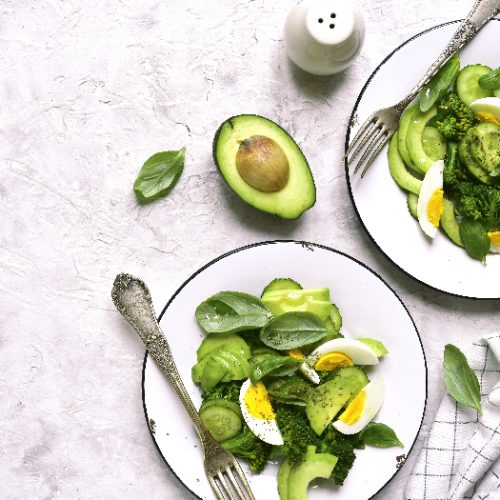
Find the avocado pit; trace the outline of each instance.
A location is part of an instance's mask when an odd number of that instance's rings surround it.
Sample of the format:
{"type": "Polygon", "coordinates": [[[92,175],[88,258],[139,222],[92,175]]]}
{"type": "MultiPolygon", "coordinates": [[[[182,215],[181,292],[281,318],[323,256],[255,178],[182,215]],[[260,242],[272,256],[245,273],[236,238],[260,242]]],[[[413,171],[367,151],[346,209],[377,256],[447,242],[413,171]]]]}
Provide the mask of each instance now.
{"type": "Polygon", "coordinates": [[[256,189],[263,192],[277,192],[282,190],[286,185],[289,179],[289,173],[290,169],[288,160],[282,148],[272,139],[268,137],[260,135],[255,135],[241,141],[236,156],[236,165],[238,172],[241,177],[247,184],[256,189]]]}

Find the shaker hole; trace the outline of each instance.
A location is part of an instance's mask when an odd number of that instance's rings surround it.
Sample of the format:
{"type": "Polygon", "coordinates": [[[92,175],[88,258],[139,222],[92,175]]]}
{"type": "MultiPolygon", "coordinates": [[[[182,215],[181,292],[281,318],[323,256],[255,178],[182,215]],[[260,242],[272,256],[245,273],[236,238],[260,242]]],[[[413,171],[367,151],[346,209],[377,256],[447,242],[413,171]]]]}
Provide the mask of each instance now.
{"type": "Polygon", "coordinates": [[[318,21],[318,23],[323,23],[323,18],[319,18],[318,21]]]}
{"type": "Polygon", "coordinates": [[[336,24],[330,24],[329,27],[330,29],[334,29],[335,25],[336,24]]]}
{"type": "Polygon", "coordinates": [[[336,18],[336,14],[335,13],[331,13],[330,17],[333,19],[334,18],[336,18]]]}

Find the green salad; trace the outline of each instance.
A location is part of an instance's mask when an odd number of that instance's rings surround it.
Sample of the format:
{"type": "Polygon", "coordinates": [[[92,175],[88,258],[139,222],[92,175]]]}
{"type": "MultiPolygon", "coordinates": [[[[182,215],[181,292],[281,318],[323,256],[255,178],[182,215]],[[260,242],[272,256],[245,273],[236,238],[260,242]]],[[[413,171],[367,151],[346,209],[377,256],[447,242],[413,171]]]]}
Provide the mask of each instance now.
{"type": "Polygon", "coordinates": [[[384,401],[384,378],[377,371],[377,366],[388,352],[382,342],[369,338],[346,338],[341,333],[342,319],[340,311],[331,301],[329,288],[304,289],[295,280],[278,277],[266,286],[260,298],[249,294],[235,291],[222,291],[210,297],[198,306],[195,313],[196,319],[206,335],[198,348],[196,364],[192,367],[192,378],[202,389],[202,403],[198,414],[215,439],[236,456],[246,460],[252,473],[259,474],[271,459],[281,461],[277,481],[278,492],[282,500],[299,500],[307,498],[308,484],[316,477],[331,478],[336,485],[343,484],[356,458],[355,450],[363,448],[367,445],[379,447],[403,446],[392,429],[385,424],[372,422],[384,401]]]}
{"type": "Polygon", "coordinates": [[[388,156],[390,172],[397,184],[408,193],[408,207],[410,212],[418,221],[424,233],[430,238],[435,238],[439,226],[453,243],[464,248],[470,257],[484,262],[488,252],[500,253],[500,67],[494,70],[481,64],[468,65],[460,69],[460,57],[454,54],[422,90],[417,101],[409,106],[402,114],[398,129],[391,139],[388,156]]]}

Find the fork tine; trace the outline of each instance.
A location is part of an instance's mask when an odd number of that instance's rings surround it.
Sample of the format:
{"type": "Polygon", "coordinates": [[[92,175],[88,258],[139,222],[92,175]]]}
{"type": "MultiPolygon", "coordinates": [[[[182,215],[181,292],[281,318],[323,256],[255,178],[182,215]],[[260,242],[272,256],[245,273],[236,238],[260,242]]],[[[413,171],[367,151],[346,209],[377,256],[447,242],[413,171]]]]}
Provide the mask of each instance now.
{"type": "Polygon", "coordinates": [[[213,477],[213,476],[207,474],[207,477],[212,489],[216,495],[218,500],[225,500],[224,497],[220,491],[219,487],[213,477]]]}
{"type": "Polygon", "coordinates": [[[353,148],[364,133],[367,129],[369,125],[374,124],[376,118],[375,113],[371,113],[373,114],[368,118],[357,132],[353,139],[352,139],[346,152],[345,157],[347,157],[351,152],[353,148]]]}
{"type": "Polygon", "coordinates": [[[367,159],[366,164],[361,174],[361,178],[363,178],[368,169],[378,155],[381,150],[389,140],[391,136],[392,135],[388,133],[386,137],[382,140],[371,156],[367,159]]]}
{"type": "Polygon", "coordinates": [[[371,154],[374,148],[382,136],[388,132],[383,126],[373,137],[370,141],[361,157],[358,161],[354,169],[353,173],[356,174],[365,161],[371,154]]]}
{"type": "Polygon", "coordinates": [[[383,126],[382,122],[376,121],[371,128],[369,128],[365,134],[349,156],[348,161],[348,166],[350,167],[353,161],[361,152],[369,140],[379,131],[381,126],[383,126]]]}
{"type": "Polygon", "coordinates": [[[231,500],[235,500],[235,498],[232,491],[225,478],[223,474],[223,471],[218,471],[217,476],[222,486],[223,491],[226,497],[227,497],[231,500]]]}
{"type": "Polygon", "coordinates": [[[229,466],[226,470],[227,475],[229,478],[234,488],[242,499],[246,499],[246,497],[241,488],[237,480],[236,480],[230,467],[229,466]]]}
{"type": "Polygon", "coordinates": [[[250,500],[255,500],[255,498],[249,484],[247,479],[242,470],[241,467],[238,462],[234,462],[233,468],[236,473],[237,479],[240,484],[244,486],[245,492],[250,500]]]}

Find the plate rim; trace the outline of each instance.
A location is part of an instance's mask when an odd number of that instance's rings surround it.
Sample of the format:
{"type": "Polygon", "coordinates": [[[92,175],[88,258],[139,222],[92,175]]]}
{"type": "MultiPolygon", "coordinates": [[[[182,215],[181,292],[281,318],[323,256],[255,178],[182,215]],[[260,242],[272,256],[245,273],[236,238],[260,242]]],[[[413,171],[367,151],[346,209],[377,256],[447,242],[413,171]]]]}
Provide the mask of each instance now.
{"type": "MultiPolygon", "coordinates": [[[[344,166],[349,196],[357,217],[369,239],[386,259],[399,270],[403,272],[406,276],[430,289],[455,297],[477,301],[494,300],[500,299],[500,296],[479,297],[471,295],[466,295],[445,290],[421,280],[406,270],[391,258],[380,246],[374,238],[366,226],[360,214],[354,199],[349,173],[347,158],[344,156],[344,166]]],[[[428,28],[420,32],[403,42],[388,54],[372,72],[366,81],[358,95],[349,118],[346,132],[344,148],[344,153],[346,153],[348,148],[352,125],[355,120],[355,116],[360,102],[367,88],[375,76],[382,67],[392,56],[409,43],[434,30],[463,21],[463,19],[448,21],[428,28]]],[[[497,21],[500,22],[500,18],[494,17],[487,22],[497,21]]]]}
{"type": "MultiPolygon", "coordinates": [[[[397,299],[405,311],[412,323],[420,345],[425,369],[425,397],[421,419],[416,435],[405,457],[405,463],[411,454],[420,434],[426,414],[428,399],[428,368],[426,355],[420,334],[416,324],[409,310],[399,295],[387,281],[378,273],[372,269],[366,264],[342,251],[336,249],[325,245],[301,240],[285,239],[277,239],[252,243],[234,249],[224,253],[213,259],[193,273],[186,279],[172,295],[163,308],[157,319],[159,323],[170,305],[177,296],[185,287],[191,281],[204,270],[223,259],[237,253],[257,247],[278,244],[297,244],[309,250],[317,248],[329,251],[340,255],[350,260],[359,265],[379,279],[393,294],[397,299]]],[[[187,485],[183,482],[174,470],[162,452],[155,438],[155,434],[150,423],[145,398],[146,394],[145,387],[145,376],[147,364],[149,357],[147,349],[144,356],[142,372],[141,387],[142,402],[146,424],[152,440],[158,452],[170,471],[182,486],[194,496],[197,500],[204,500],[199,496],[187,485]]],[[[402,468],[397,468],[390,478],[371,496],[366,500],[370,500],[386,487],[394,478],[402,468]]]]}

